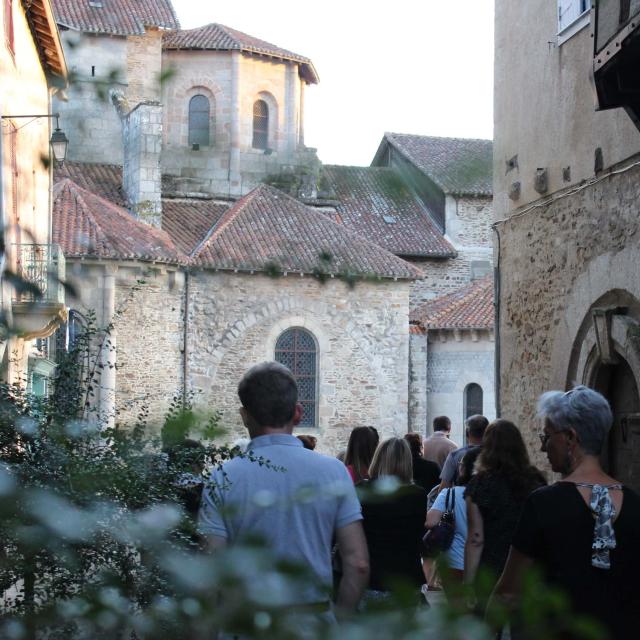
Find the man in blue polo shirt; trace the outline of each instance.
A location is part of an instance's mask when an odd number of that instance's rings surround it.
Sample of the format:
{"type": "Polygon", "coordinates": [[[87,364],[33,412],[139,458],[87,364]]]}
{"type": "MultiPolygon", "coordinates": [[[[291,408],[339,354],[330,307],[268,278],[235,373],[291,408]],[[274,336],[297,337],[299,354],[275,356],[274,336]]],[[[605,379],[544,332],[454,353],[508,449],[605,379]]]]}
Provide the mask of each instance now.
{"type": "Polygon", "coordinates": [[[297,593],[289,604],[300,609],[330,613],[329,591],[332,583],[331,551],[334,535],[340,550],[343,573],[336,597],[337,609],[354,611],[368,581],[369,568],[367,547],[361,522],[361,508],[346,467],[339,461],[304,448],[302,442],[291,434],[302,417],[302,407],[297,401],[297,385],[291,371],[279,363],[266,362],[250,368],[239,382],[240,414],[252,440],[246,448],[252,456],[265,459],[270,464],[262,465],[248,458],[235,458],[227,462],[212,475],[211,481],[204,491],[199,517],[199,530],[205,536],[209,551],[257,535],[263,538],[278,557],[306,565],[317,578],[316,585],[297,593]]]}

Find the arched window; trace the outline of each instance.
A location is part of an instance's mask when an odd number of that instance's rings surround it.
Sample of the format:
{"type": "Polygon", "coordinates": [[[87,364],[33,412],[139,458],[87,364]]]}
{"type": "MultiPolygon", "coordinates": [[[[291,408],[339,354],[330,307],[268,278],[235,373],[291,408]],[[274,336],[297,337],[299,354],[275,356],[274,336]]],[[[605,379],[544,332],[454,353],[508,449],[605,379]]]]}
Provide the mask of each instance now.
{"type": "Polygon", "coordinates": [[[252,147],[258,149],[268,149],[269,119],[269,109],[267,103],[262,99],[255,101],[253,109],[253,136],[252,147]]]}
{"type": "Polygon", "coordinates": [[[298,400],[303,408],[303,415],[300,426],[309,427],[317,427],[317,359],[318,353],[316,341],[312,334],[304,329],[295,327],[288,329],[279,336],[275,348],[275,360],[289,368],[292,372],[298,384],[298,400]]]}
{"type": "Polygon", "coordinates": [[[188,134],[188,141],[189,145],[195,145],[208,146],[210,143],[210,103],[207,97],[199,94],[192,97],[189,103],[188,134]]]}
{"type": "Polygon", "coordinates": [[[483,415],[483,391],[479,384],[471,383],[464,389],[464,417],[465,421],[470,416],[478,414],[483,415]]]}

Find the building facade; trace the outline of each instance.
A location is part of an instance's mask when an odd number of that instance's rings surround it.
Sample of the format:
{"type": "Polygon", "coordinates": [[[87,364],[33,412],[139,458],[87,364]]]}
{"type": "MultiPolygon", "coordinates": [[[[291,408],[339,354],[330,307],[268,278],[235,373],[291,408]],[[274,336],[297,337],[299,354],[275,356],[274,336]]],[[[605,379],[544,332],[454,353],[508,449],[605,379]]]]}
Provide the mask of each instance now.
{"type": "Polygon", "coordinates": [[[0,97],[1,138],[0,143],[0,227],[4,233],[2,263],[3,276],[7,271],[38,287],[41,297],[8,285],[9,278],[3,277],[1,288],[3,313],[9,326],[9,338],[0,341],[1,373],[3,381],[23,383],[36,393],[45,393],[45,380],[54,367],[37,341],[53,333],[65,316],[64,290],[57,279],[64,277],[64,258],[52,242],[50,193],[52,178],[50,141],[56,120],[51,117],[51,101],[54,94],[67,86],[67,73],[65,60],[52,9],[48,0],[36,0],[28,5],[14,0],[6,0],[0,13],[2,40],[0,44],[0,76],[3,82],[0,97]]]}
{"type": "Polygon", "coordinates": [[[498,337],[500,413],[520,424],[537,463],[544,464],[536,434],[535,403],[539,394],[550,389],[568,389],[577,384],[586,384],[602,392],[610,401],[616,419],[603,460],[610,473],[636,489],[640,486],[639,384],[638,351],[639,304],[637,210],[639,176],[640,133],[623,109],[594,110],[593,91],[594,48],[592,34],[595,19],[589,2],[578,3],[580,11],[567,11],[569,3],[559,0],[514,3],[496,0],[494,199],[497,237],[496,264],[499,271],[498,337]]]}

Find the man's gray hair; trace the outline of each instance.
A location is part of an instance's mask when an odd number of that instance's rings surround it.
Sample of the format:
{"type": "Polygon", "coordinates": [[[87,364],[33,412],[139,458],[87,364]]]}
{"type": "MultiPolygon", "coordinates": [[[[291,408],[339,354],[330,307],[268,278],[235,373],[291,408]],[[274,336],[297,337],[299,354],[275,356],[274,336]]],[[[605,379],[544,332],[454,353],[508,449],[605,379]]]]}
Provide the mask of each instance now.
{"type": "Polygon", "coordinates": [[[564,393],[560,391],[550,391],[541,395],[538,401],[537,410],[538,417],[548,420],[556,430],[567,430],[571,428],[575,430],[582,448],[587,454],[600,455],[608,433],[613,422],[613,416],[607,400],[599,393],[585,386],[581,385],[564,393]]]}

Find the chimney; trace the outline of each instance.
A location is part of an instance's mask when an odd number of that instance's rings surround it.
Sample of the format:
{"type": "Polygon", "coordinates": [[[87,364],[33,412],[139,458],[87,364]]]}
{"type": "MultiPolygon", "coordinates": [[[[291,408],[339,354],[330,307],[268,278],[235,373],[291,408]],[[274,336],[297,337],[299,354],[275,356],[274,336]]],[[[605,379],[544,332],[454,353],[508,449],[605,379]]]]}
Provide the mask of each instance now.
{"type": "Polygon", "coordinates": [[[157,102],[142,102],[126,114],[124,109],[126,105],[119,100],[119,96],[111,96],[120,115],[123,127],[124,158],[123,175],[123,188],[128,200],[131,213],[140,220],[156,227],[160,228],[162,216],[160,159],[162,131],[162,105],[157,102]]]}

